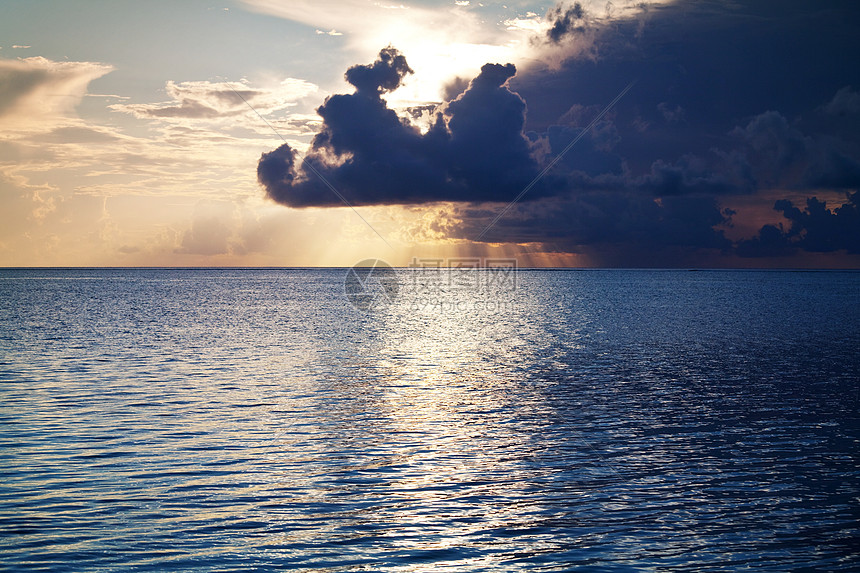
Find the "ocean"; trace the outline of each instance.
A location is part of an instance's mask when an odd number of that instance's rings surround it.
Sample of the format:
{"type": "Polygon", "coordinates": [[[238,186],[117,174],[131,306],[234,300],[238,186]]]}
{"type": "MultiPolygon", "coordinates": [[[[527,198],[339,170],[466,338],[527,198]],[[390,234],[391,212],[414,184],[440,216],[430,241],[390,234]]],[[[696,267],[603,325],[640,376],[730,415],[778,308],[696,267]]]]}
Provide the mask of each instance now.
{"type": "Polygon", "coordinates": [[[0,288],[0,568],[11,571],[763,571],[860,571],[860,272],[628,270],[397,270],[376,277],[350,269],[1,269],[0,288]]]}

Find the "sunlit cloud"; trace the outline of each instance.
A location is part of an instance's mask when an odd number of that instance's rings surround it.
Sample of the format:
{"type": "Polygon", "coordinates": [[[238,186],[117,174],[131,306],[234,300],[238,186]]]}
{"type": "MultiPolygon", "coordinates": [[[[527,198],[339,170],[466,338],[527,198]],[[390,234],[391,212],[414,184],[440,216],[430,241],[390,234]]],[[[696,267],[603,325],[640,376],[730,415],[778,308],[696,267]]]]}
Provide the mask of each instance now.
{"type": "MultiPolygon", "coordinates": [[[[0,191],[4,207],[0,222],[0,255],[5,264],[29,264],[36,259],[44,264],[279,264],[296,254],[279,246],[279,226],[260,218],[267,208],[254,177],[254,166],[261,153],[281,140],[257,114],[269,115],[272,127],[300,149],[307,143],[301,136],[311,131],[318,118],[306,112],[290,115],[300,101],[318,91],[314,83],[290,78],[260,88],[245,80],[236,82],[171,81],[166,84],[170,101],[152,104],[126,103],[131,96],[87,93],[89,83],[114,69],[110,65],[87,62],[55,62],[42,57],[0,61],[0,191]],[[120,122],[80,116],[79,107],[85,97],[121,102],[105,106],[120,122]],[[214,213],[199,205],[221,205],[214,213]]],[[[290,238],[294,244],[305,226],[280,215],[275,219],[294,229],[290,238]]]]}
{"type": "Polygon", "coordinates": [[[570,7],[577,6],[593,25],[587,32],[553,43],[541,41],[557,22],[550,15],[528,10],[517,13],[514,6],[491,6],[464,0],[433,6],[411,2],[391,4],[361,0],[345,0],[323,3],[307,0],[284,2],[273,0],[242,0],[249,9],[309,25],[319,34],[344,34],[342,48],[349,52],[353,61],[365,61],[389,44],[405,54],[415,72],[402,87],[386,97],[392,107],[399,108],[439,102],[446,85],[456,78],[474,77],[485,63],[513,63],[519,67],[541,61],[555,67],[568,58],[590,53],[594,45],[598,27],[610,24],[613,19],[644,18],[648,10],[671,0],[656,0],[647,4],[632,0],[571,2],[570,7]]]}
{"type": "Polygon", "coordinates": [[[69,123],[69,119],[75,117],[74,110],[84,96],[90,82],[105,75],[115,69],[110,65],[92,62],[55,62],[42,57],[32,57],[14,60],[0,60],[0,139],[17,137],[22,133],[50,130],[59,124],[69,123]]]}
{"type": "Polygon", "coordinates": [[[249,107],[258,113],[265,114],[295,106],[296,102],[318,91],[317,86],[304,80],[288,78],[273,88],[253,88],[244,81],[231,83],[227,82],[192,81],[181,82],[167,81],[165,90],[172,101],[152,104],[115,104],[109,107],[114,110],[130,113],[139,118],[150,119],[210,119],[243,115],[249,111],[249,107]]]}
{"type": "Polygon", "coordinates": [[[508,19],[503,22],[508,30],[527,30],[533,33],[540,33],[545,31],[548,27],[547,23],[543,17],[533,12],[527,12],[524,16],[508,19]]]}
{"type": "Polygon", "coordinates": [[[468,3],[459,2],[432,8],[412,3],[388,4],[354,0],[326,3],[303,0],[285,3],[268,0],[245,0],[248,7],[257,11],[306,24],[318,30],[336,30],[344,35],[344,45],[358,61],[371,57],[388,44],[405,54],[416,73],[402,88],[388,97],[394,107],[439,101],[445,84],[456,76],[474,76],[486,62],[508,63],[520,58],[523,50],[528,50],[528,35],[532,32],[524,30],[509,30],[491,17],[476,13],[468,3]]]}
{"type": "MultiPolygon", "coordinates": [[[[849,76],[802,109],[763,104],[737,111],[732,122],[711,126],[707,148],[675,150],[702,121],[702,109],[710,119],[721,106],[701,103],[702,93],[684,93],[689,77],[704,75],[692,65],[659,67],[662,39],[683,37],[691,9],[733,14],[743,9],[692,3],[587,0],[544,4],[515,1],[502,5],[463,0],[437,2],[352,0],[314,1],[241,0],[255,15],[233,9],[229,17],[262,24],[259,62],[235,46],[242,64],[229,69],[202,65],[194,48],[177,55],[171,71],[139,67],[106,49],[90,57],[105,63],[60,61],[64,53],[44,52],[52,58],[12,58],[30,46],[7,45],[0,69],[0,264],[81,264],[180,265],[348,265],[372,255],[402,266],[413,256],[515,256],[539,264],[587,264],[613,261],[589,246],[631,238],[641,244],[661,231],[668,243],[667,221],[677,225],[679,239],[690,239],[683,226],[696,211],[715,215],[700,222],[706,240],[714,228],[732,244],[754,236],[760,252],[771,246],[759,230],[783,223],[783,246],[799,250],[812,244],[805,237],[823,225],[797,225],[819,212],[804,202],[814,193],[841,222],[858,203],[845,195],[855,173],[854,128],[860,107],[857,83],[849,76]],[[523,153],[543,166],[565,146],[630,79],[618,53],[628,54],[634,70],[647,69],[616,116],[615,109],[546,177],[573,194],[562,203],[537,203],[538,189],[504,217],[482,243],[471,240],[499,211],[502,204],[453,202],[460,196],[434,196],[426,204],[406,206],[357,200],[347,180],[333,180],[362,216],[335,199],[326,207],[288,208],[270,201],[256,179],[260,156],[288,143],[298,166],[317,134],[333,133],[318,113],[335,94],[351,95],[356,87],[341,83],[348,68],[370,63],[389,44],[403,54],[412,70],[397,89],[381,94],[380,109],[425,138],[441,109],[465,121],[491,109],[480,105],[458,114],[445,106],[464,93],[485,63],[516,64],[516,74],[507,86],[527,103],[514,135],[528,139],[523,153]],[[806,151],[789,157],[825,189],[797,189],[779,179],[753,195],[724,195],[690,206],[662,195],[698,193],[729,173],[725,166],[759,167],[761,182],[780,174],[781,149],[806,151]],[[624,194],[633,182],[649,193],[640,203],[624,194]],[[787,199],[793,207],[776,212],[773,202],[787,199]]],[[[502,140],[491,137],[489,142],[427,157],[470,160],[472,149],[488,150],[488,173],[498,173],[512,165],[491,150],[502,140]]],[[[360,133],[379,134],[368,113],[348,111],[342,124],[361,125],[360,133]]],[[[367,188],[378,194],[384,182],[379,162],[369,161],[367,188]]],[[[383,158],[415,154],[409,145],[391,145],[383,158]]],[[[399,185],[411,194],[429,179],[421,174],[414,185],[399,185]]],[[[719,83],[731,83],[735,68],[725,68],[719,83]]],[[[526,179],[499,196],[512,197],[527,183],[526,179]]],[[[192,33],[205,55],[206,33],[192,33]]],[[[502,115],[492,112],[487,125],[503,124],[502,115]]],[[[41,47],[43,38],[20,38],[41,47]]]]}

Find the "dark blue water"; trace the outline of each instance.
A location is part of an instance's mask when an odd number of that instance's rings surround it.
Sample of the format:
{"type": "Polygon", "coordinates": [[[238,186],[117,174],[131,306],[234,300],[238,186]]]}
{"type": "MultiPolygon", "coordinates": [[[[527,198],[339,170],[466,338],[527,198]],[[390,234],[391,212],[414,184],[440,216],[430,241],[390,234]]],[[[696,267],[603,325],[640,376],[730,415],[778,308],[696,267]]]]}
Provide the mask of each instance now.
{"type": "Polygon", "coordinates": [[[418,271],[398,271],[404,282],[394,301],[360,313],[344,293],[345,270],[48,270],[0,270],[0,569],[64,571],[224,571],[277,569],[339,571],[855,571],[860,569],[860,423],[860,272],[654,271],[519,271],[514,284],[492,284],[481,271],[453,280],[418,271]]]}

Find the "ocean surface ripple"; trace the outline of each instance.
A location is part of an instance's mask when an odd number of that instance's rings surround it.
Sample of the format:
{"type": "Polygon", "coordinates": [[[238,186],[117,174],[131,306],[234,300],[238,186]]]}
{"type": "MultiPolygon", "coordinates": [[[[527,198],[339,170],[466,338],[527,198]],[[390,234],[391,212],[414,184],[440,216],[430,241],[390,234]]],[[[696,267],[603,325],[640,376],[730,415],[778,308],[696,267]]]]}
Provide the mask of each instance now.
{"type": "Polygon", "coordinates": [[[394,300],[362,312],[344,295],[344,269],[3,269],[0,280],[0,569],[27,571],[363,571],[860,571],[860,413],[860,272],[771,271],[522,270],[498,284],[484,270],[447,277],[424,270],[398,270],[401,284],[394,300]]]}

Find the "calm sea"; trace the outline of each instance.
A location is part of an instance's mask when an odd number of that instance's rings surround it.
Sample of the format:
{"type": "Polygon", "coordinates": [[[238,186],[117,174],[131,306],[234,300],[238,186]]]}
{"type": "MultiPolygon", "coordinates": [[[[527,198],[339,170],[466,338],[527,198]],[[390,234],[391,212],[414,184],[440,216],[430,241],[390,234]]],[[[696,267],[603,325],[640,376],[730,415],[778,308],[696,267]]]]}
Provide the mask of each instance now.
{"type": "Polygon", "coordinates": [[[719,271],[468,271],[447,277],[443,271],[397,271],[398,284],[374,283],[378,304],[355,307],[346,269],[233,269],[6,269],[0,277],[0,569],[29,571],[567,571],[857,571],[860,567],[860,417],[860,272],[719,271]]]}

